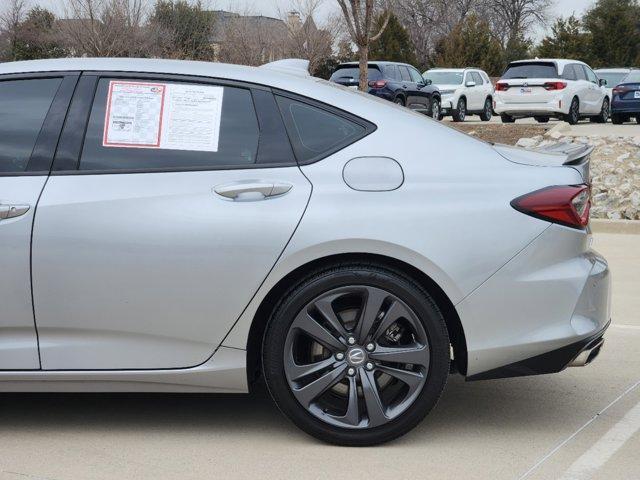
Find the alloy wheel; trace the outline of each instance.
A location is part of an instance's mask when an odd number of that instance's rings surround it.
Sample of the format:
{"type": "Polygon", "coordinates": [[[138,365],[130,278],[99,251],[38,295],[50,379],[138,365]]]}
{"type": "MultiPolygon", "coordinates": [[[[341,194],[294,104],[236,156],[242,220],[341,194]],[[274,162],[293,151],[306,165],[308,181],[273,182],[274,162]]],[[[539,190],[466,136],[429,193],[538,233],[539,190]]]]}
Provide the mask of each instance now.
{"type": "Polygon", "coordinates": [[[315,298],[304,307],[293,320],[285,341],[284,356],[284,369],[287,382],[296,400],[311,414],[326,423],[338,427],[356,429],[373,428],[391,422],[409,408],[421,392],[428,376],[430,361],[430,350],[425,329],[414,311],[394,294],[377,287],[358,285],[333,289],[315,298]]]}

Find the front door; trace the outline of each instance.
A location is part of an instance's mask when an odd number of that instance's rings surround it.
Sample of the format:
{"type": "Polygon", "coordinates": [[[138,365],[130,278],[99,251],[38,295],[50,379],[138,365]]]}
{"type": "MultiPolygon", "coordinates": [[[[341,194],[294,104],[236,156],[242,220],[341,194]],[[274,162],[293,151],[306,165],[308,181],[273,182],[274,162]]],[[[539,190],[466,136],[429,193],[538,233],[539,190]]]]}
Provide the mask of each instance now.
{"type": "Polygon", "coordinates": [[[37,202],[47,179],[55,146],[75,80],[72,76],[66,82],[62,76],[48,78],[31,75],[26,78],[14,75],[0,77],[0,244],[1,248],[0,257],[0,370],[31,370],[40,368],[37,338],[33,315],[30,262],[31,258],[31,233],[37,202]]]}
{"type": "MultiPolygon", "coordinates": [[[[80,138],[77,165],[56,157],[53,173],[42,195],[34,228],[33,249],[34,302],[39,334],[43,369],[155,369],[191,367],[205,362],[214,352],[270,271],[296,228],[310,196],[311,186],[297,167],[271,92],[241,85],[215,84],[177,77],[110,78],[84,75],[78,90],[94,93],[92,88],[82,89],[84,83],[98,82],[94,100],[73,103],[92,105],[84,138],[80,138]]],[[[78,133],[64,130],[62,142],[78,133]]]]}

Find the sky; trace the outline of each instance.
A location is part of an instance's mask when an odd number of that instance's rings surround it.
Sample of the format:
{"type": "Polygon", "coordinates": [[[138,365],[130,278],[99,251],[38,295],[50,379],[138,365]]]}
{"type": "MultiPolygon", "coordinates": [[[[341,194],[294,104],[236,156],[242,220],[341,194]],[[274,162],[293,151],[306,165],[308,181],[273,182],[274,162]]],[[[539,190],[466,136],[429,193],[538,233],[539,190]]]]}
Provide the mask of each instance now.
{"type": "MultiPolygon", "coordinates": [[[[238,11],[244,11],[249,10],[256,13],[275,17],[279,16],[279,11],[285,11],[291,8],[295,4],[296,0],[202,0],[204,4],[209,6],[213,9],[220,9],[238,11]]],[[[554,0],[554,5],[551,11],[552,17],[563,16],[568,16],[575,11],[578,16],[593,4],[596,0],[554,0]]],[[[62,4],[65,3],[61,0],[26,0],[32,4],[37,4],[50,9],[60,15],[63,11],[62,4]]],[[[319,17],[327,16],[338,10],[337,2],[334,0],[324,0],[319,11],[319,17]]],[[[543,37],[546,29],[541,28],[535,33],[535,37],[539,39],[543,37]]],[[[156,2],[154,0],[143,0],[151,5],[156,2]]],[[[4,1],[0,0],[0,4],[4,1]]]]}

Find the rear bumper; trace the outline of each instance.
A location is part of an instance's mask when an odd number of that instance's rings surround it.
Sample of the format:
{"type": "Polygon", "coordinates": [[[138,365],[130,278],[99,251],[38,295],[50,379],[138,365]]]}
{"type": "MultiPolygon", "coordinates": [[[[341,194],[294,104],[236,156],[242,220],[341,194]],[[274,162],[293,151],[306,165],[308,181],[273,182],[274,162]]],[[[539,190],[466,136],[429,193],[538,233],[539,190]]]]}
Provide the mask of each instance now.
{"type": "Polygon", "coordinates": [[[602,336],[610,321],[611,284],[609,268],[604,258],[589,248],[590,234],[555,225],[552,225],[542,234],[474,292],[456,306],[465,332],[468,353],[467,378],[471,380],[558,372],[569,366],[584,349],[592,347],[591,342],[602,336]]]}
{"type": "Polygon", "coordinates": [[[635,114],[640,113],[640,99],[636,100],[614,100],[611,104],[611,114],[635,114]]]}
{"type": "Polygon", "coordinates": [[[507,114],[515,117],[538,116],[553,116],[567,114],[569,107],[560,96],[545,102],[526,102],[519,103],[513,99],[506,100],[496,93],[495,100],[495,104],[494,109],[497,114],[507,114]]]}

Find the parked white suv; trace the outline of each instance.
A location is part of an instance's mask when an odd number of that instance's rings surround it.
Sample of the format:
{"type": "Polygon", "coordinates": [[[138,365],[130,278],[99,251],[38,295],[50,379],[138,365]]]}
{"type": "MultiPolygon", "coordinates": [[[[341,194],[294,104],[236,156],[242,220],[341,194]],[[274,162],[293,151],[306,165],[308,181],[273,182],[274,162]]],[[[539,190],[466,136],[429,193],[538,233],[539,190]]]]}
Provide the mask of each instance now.
{"type": "Polygon", "coordinates": [[[482,70],[474,68],[442,69],[438,68],[426,71],[423,75],[425,79],[429,80],[439,88],[441,96],[441,116],[451,115],[456,122],[463,122],[467,115],[479,115],[482,121],[490,121],[492,114],[492,104],[494,93],[494,89],[488,75],[482,70]]]}
{"type": "Polygon", "coordinates": [[[558,59],[536,59],[511,62],[502,77],[496,84],[494,111],[500,115],[504,123],[512,123],[517,118],[533,117],[540,122],[548,122],[550,117],[560,118],[571,124],[577,123],[581,118],[588,117],[593,121],[603,123],[608,120],[610,109],[610,99],[604,86],[604,81],[600,81],[591,68],[584,63],[576,60],[558,59]]]}

